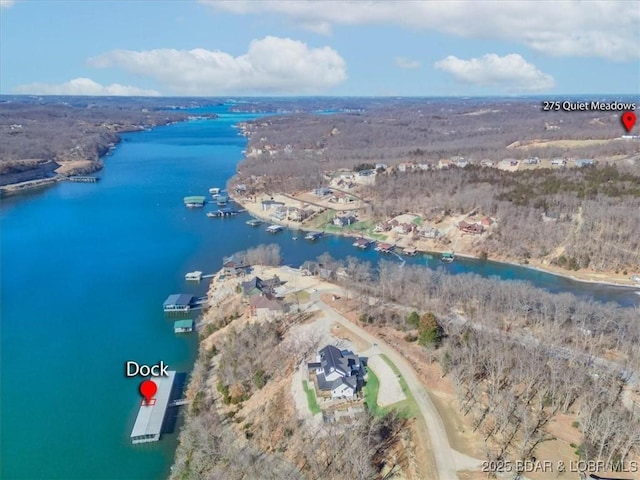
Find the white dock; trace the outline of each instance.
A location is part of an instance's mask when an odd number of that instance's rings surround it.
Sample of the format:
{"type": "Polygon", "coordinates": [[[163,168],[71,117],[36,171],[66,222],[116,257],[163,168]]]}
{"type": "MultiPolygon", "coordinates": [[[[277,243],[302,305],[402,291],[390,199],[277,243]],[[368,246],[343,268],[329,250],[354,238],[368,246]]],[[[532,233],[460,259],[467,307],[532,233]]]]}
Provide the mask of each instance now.
{"type": "Polygon", "coordinates": [[[185,276],[185,280],[190,281],[196,281],[198,282],[202,279],[203,273],[202,271],[195,271],[191,272],[188,272],[185,276]]]}
{"type": "Polygon", "coordinates": [[[272,233],[276,233],[280,232],[284,230],[284,227],[274,224],[269,226],[266,229],[267,232],[272,233]]]}
{"type": "Polygon", "coordinates": [[[170,396],[172,390],[176,372],[174,371],[168,371],[168,376],[164,377],[151,377],[158,387],[155,397],[151,400],[151,404],[147,405],[143,398],[130,438],[133,444],[145,443],[158,441],[160,438],[167,408],[168,408],[170,396]]]}

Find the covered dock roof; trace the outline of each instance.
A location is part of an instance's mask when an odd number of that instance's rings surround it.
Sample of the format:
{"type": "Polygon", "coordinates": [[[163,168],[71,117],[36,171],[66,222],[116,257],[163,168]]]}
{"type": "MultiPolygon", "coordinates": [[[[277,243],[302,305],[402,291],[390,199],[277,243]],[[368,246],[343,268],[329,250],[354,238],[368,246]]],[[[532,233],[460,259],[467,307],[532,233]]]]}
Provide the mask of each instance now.
{"type": "Polygon", "coordinates": [[[155,397],[149,405],[143,400],[141,405],[130,437],[133,443],[143,443],[157,441],[160,437],[166,412],[168,406],[176,372],[174,371],[168,371],[168,376],[164,377],[152,377],[158,388],[155,397]]]}

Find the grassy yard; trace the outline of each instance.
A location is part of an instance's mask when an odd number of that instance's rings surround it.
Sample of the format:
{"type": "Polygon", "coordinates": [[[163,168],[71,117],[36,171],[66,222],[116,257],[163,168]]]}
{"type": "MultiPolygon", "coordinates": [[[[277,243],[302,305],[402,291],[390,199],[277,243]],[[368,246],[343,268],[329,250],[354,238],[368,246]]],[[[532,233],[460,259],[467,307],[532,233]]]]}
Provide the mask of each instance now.
{"type": "Polygon", "coordinates": [[[310,298],[310,294],[305,290],[301,290],[288,295],[285,299],[285,300],[290,303],[294,303],[299,302],[297,303],[303,304],[309,302],[310,298]]]}
{"type": "Polygon", "coordinates": [[[313,415],[319,414],[321,410],[318,404],[315,393],[314,389],[309,387],[307,380],[303,380],[303,388],[305,392],[307,397],[308,405],[309,409],[313,415]]]}
{"type": "Polygon", "coordinates": [[[406,399],[396,403],[384,409],[386,414],[387,409],[395,409],[402,417],[409,418],[415,417],[419,415],[419,410],[416,402],[405,380],[402,376],[399,370],[395,365],[384,353],[379,356],[386,362],[396,375],[406,399]]]}
{"type": "Polygon", "coordinates": [[[379,388],[379,380],[370,368],[367,368],[367,376],[366,383],[363,389],[364,396],[367,408],[373,415],[382,416],[385,414],[379,406],[378,407],[377,400],[379,388]]]}

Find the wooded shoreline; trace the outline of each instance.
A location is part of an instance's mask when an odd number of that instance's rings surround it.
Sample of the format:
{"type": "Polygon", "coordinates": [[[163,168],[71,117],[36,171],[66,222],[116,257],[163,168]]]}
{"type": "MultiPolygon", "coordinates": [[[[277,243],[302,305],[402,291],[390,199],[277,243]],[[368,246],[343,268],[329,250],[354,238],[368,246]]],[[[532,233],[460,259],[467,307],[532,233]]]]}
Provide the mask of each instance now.
{"type": "MultiPolygon", "coordinates": [[[[575,274],[565,273],[556,269],[519,263],[505,259],[495,259],[491,258],[486,260],[493,262],[516,266],[530,269],[579,282],[612,286],[640,290],[640,285],[635,283],[630,279],[624,279],[622,275],[616,275],[608,272],[601,274],[593,272],[594,275],[603,275],[603,279],[599,280],[588,278],[589,273],[575,272],[575,274]]],[[[317,230],[298,223],[287,221],[279,221],[274,219],[264,212],[257,208],[258,204],[253,204],[242,198],[230,190],[228,194],[233,201],[244,208],[254,217],[264,221],[282,225],[289,229],[294,229],[304,231],[317,231],[317,230]]],[[[344,237],[359,238],[364,238],[373,242],[378,241],[374,238],[364,234],[356,235],[350,232],[344,231],[333,231],[329,233],[344,237]]],[[[456,251],[456,256],[477,260],[481,260],[481,257],[469,253],[456,251]]],[[[417,250],[418,253],[427,254],[441,254],[448,250],[439,250],[435,249],[430,251],[417,250]]]]}

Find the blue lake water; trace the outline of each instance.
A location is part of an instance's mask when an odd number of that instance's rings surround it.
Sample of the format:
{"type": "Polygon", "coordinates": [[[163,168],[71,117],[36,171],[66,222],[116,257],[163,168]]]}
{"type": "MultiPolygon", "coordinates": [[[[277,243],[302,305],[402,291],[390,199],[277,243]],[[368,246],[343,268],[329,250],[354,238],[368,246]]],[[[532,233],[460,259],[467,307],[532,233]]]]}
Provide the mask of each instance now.
{"type": "MultiPolygon", "coordinates": [[[[186,285],[183,273],[197,269],[210,273],[220,269],[222,256],[261,243],[278,242],[287,263],[297,265],[326,251],[338,259],[351,255],[376,261],[380,258],[376,252],[355,250],[351,240],[328,235],[316,243],[293,239],[291,231],[275,235],[245,225],[246,213],[230,219],[208,219],[201,209],[186,210],[181,199],[187,195],[206,194],[211,186],[223,187],[234,173],[246,141],[232,125],[253,116],[227,113],[223,106],[207,110],[221,114],[217,120],[196,120],[123,136],[124,140],[106,160],[99,184],[64,183],[39,192],[3,200],[0,210],[1,298],[1,406],[0,478],[19,479],[49,478],[54,479],[155,479],[168,476],[178,435],[168,433],[159,443],[133,446],[128,439],[140,399],[138,388],[141,379],[125,379],[124,364],[127,359],[149,364],[162,360],[178,371],[190,371],[197,349],[197,336],[175,336],[171,321],[163,316],[162,303],[169,293],[183,292],[204,295],[207,284],[186,285]]],[[[536,271],[502,264],[461,259],[448,266],[417,256],[406,261],[445,268],[455,273],[471,272],[508,279],[523,279],[553,291],[568,291],[598,299],[628,305],[637,304],[640,297],[627,289],[579,283],[536,271]]]]}

